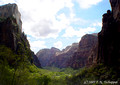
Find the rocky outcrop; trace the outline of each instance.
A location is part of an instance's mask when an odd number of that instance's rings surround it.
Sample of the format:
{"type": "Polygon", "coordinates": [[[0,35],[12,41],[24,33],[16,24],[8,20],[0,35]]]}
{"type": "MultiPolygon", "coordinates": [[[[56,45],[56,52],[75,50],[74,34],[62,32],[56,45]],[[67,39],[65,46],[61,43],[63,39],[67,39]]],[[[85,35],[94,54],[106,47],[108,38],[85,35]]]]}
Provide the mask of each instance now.
{"type": "Polygon", "coordinates": [[[35,52],[31,52],[33,57],[33,61],[34,65],[38,66],[37,67],[41,68],[41,65],[37,57],[34,53],[35,52]]]}
{"type": "Polygon", "coordinates": [[[106,14],[103,15],[103,24],[101,32],[98,35],[98,58],[97,56],[98,63],[104,63],[105,65],[114,66],[118,66],[119,68],[120,64],[120,38],[119,40],[120,36],[120,1],[118,0],[110,0],[111,5],[112,9],[112,11],[108,10],[106,14]]]}
{"type": "Polygon", "coordinates": [[[56,48],[52,47],[51,49],[43,49],[38,52],[37,53],[36,55],[41,63],[42,68],[43,67],[47,66],[51,66],[51,62],[55,59],[55,55],[57,51],[58,53],[60,50],[56,48]]]}
{"type": "Polygon", "coordinates": [[[18,8],[16,4],[5,4],[7,5],[0,6],[0,18],[4,18],[13,17],[16,19],[16,22],[19,27],[19,30],[21,33],[22,27],[21,15],[20,12],[19,13],[18,8]]]}
{"type": "MultiPolygon", "coordinates": [[[[78,49],[70,59],[68,62],[68,66],[72,67],[73,68],[80,68],[86,66],[89,62],[88,61],[88,57],[91,55],[92,51],[91,51],[97,43],[98,41],[97,36],[95,35],[89,34],[85,34],[87,35],[84,35],[79,43],[79,48],[78,49]]],[[[91,58],[93,58],[97,57],[95,56],[93,57],[91,58]]],[[[93,62],[93,59],[90,61],[93,62]]]]}
{"type": "Polygon", "coordinates": [[[68,46],[64,49],[61,51],[59,49],[55,48],[47,49],[43,49],[41,50],[36,54],[38,58],[41,63],[41,64],[43,67],[48,66],[53,66],[61,68],[66,67],[67,67],[67,61],[68,61],[71,56],[72,58],[73,53],[78,49],[78,43],[73,43],[72,45],[68,46]]]}
{"type": "Polygon", "coordinates": [[[32,56],[33,54],[30,49],[30,46],[26,36],[22,31],[21,29],[22,25],[21,21],[20,14],[19,12],[16,4],[6,4],[8,5],[1,6],[0,9],[0,45],[4,45],[12,49],[12,52],[13,50],[15,54],[21,55],[25,55],[29,56],[28,60],[32,63],[38,63],[40,62],[36,62],[36,58],[33,56],[32,56]]]}
{"type": "Polygon", "coordinates": [[[61,68],[69,67],[67,65],[69,59],[73,56],[74,52],[76,52],[78,48],[78,43],[73,43],[72,45],[68,46],[64,49],[61,51],[56,53],[56,57],[54,61],[52,62],[55,63],[56,63],[55,66],[61,68]]]}
{"type": "MultiPolygon", "coordinates": [[[[17,49],[17,43],[23,39],[28,42],[25,34],[23,33],[22,32],[22,25],[20,11],[19,13],[18,8],[16,4],[5,4],[7,5],[0,6],[0,41],[1,39],[0,43],[3,44],[4,44],[9,47],[13,49],[12,50],[16,51],[17,49]],[[17,38],[19,37],[20,39],[17,38]]],[[[27,46],[30,47],[29,43],[27,43],[27,46]]]]}
{"type": "Polygon", "coordinates": [[[96,65],[97,63],[98,50],[98,43],[97,41],[96,45],[94,45],[90,52],[90,56],[89,54],[86,64],[87,67],[89,67],[93,65],[96,65]]]}
{"type": "Polygon", "coordinates": [[[78,43],[73,43],[72,45],[68,46],[64,49],[61,51],[57,49],[54,48],[54,50],[52,49],[43,49],[41,50],[36,54],[43,67],[48,66],[53,66],[61,68],[70,67],[75,68],[79,68],[83,67],[87,65],[91,65],[94,61],[95,63],[95,60],[97,55],[98,54],[94,52],[96,52],[97,44],[98,41],[97,34],[88,34],[84,35],[78,45],[78,43]],[[92,61],[91,59],[92,57],[92,61]]]}
{"type": "MultiPolygon", "coordinates": [[[[20,40],[21,42],[23,38],[26,42],[27,41],[26,37],[23,32],[23,34],[21,33],[19,33],[19,28],[17,24],[16,19],[12,17],[9,17],[5,19],[1,18],[0,25],[0,44],[3,44],[15,51],[17,51],[17,44],[20,40]]],[[[28,43],[27,42],[28,46],[29,47],[30,47],[28,43]]]]}
{"type": "Polygon", "coordinates": [[[114,19],[116,19],[116,21],[120,21],[120,1],[118,0],[110,0],[112,11],[114,19]]]}

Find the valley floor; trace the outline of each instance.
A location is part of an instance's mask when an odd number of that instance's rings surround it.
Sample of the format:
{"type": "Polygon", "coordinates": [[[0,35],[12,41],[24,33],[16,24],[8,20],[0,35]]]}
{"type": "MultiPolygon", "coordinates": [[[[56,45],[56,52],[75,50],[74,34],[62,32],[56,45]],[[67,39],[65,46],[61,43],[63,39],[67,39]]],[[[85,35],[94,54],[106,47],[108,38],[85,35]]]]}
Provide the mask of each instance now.
{"type": "Polygon", "coordinates": [[[71,68],[64,68],[48,67],[40,68],[36,67],[36,66],[28,61],[29,57],[30,56],[24,55],[18,55],[11,51],[12,50],[4,46],[0,46],[0,85],[85,85],[83,84],[90,85],[119,85],[120,77],[120,73],[119,75],[120,68],[118,68],[106,66],[102,64],[96,65],[89,68],[84,67],[76,70],[71,68]]]}

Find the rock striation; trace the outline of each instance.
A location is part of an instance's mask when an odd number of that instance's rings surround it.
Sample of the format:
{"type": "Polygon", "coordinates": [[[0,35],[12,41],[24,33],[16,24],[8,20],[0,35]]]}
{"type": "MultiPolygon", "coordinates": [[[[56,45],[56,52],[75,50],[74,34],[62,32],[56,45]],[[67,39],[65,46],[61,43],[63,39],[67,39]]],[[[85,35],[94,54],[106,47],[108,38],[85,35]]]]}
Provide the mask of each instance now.
{"type": "Polygon", "coordinates": [[[108,10],[106,14],[103,15],[103,20],[102,18],[103,24],[102,29],[100,33],[98,35],[98,58],[97,56],[98,63],[104,63],[105,65],[119,67],[120,65],[120,1],[118,0],[110,0],[112,11],[108,10]]]}

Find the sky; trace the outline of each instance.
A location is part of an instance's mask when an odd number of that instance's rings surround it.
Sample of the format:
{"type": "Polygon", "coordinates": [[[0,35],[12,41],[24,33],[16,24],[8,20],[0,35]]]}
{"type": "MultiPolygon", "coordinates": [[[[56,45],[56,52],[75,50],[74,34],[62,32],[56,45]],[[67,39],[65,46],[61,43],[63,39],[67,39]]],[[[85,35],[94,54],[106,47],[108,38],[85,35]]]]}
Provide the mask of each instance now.
{"type": "Polygon", "coordinates": [[[82,36],[86,34],[96,33],[100,32],[102,25],[102,15],[107,12],[108,9],[111,10],[109,0],[0,0],[0,5],[2,5],[10,3],[16,3],[21,14],[22,26],[22,31],[26,34],[30,44],[32,51],[34,51],[36,53],[41,49],[45,48],[49,48],[54,47],[58,48],[61,50],[67,46],[80,41],[82,36]]]}

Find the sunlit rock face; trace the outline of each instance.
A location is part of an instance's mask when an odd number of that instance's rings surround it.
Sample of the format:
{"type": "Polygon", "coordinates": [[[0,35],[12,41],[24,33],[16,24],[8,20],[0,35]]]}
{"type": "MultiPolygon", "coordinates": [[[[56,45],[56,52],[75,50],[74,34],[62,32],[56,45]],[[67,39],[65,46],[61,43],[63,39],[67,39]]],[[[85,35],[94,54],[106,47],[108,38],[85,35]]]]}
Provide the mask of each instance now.
{"type": "Polygon", "coordinates": [[[5,4],[7,5],[0,6],[0,17],[3,18],[14,17],[15,18],[17,23],[19,27],[20,32],[22,29],[21,15],[19,11],[18,10],[18,6],[15,4],[5,4]]]}
{"type": "Polygon", "coordinates": [[[96,46],[98,41],[97,34],[87,34],[83,36],[79,43],[73,43],[72,45],[68,46],[64,49],[61,51],[58,49],[56,48],[52,49],[54,48],[48,49],[43,49],[41,50],[36,54],[43,67],[48,66],[53,66],[61,68],[71,67],[74,68],[79,68],[92,65],[93,63],[96,59],[97,53],[95,53],[97,48],[98,47],[93,47],[96,46]],[[92,61],[91,59],[92,57],[92,61]]]}
{"type": "Polygon", "coordinates": [[[90,66],[96,58],[96,53],[95,55],[93,50],[92,50],[94,47],[94,45],[95,47],[98,42],[97,34],[93,35],[95,34],[87,34],[83,36],[79,43],[79,45],[77,51],[75,52],[74,53],[68,62],[68,66],[69,66],[76,69],[79,68],[80,68],[87,66],[85,65],[90,66]],[[90,55],[92,54],[92,51],[94,55],[90,55]]]}
{"type": "Polygon", "coordinates": [[[60,52],[57,52],[56,54],[56,58],[55,62],[57,63],[58,67],[63,68],[68,67],[68,62],[69,60],[77,50],[79,45],[78,43],[73,43],[72,45],[68,46],[60,52]],[[57,53],[58,53],[58,54],[57,55],[57,53]]]}
{"type": "Polygon", "coordinates": [[[119,64],[120,60],[120,1],[118,0],[110,0],[112,11],[108,10],[106,14],[103,15],[103,19],[102,20],[103,24],[101,32],[98,35],[98,57],[97,59],[99,63],[104,63],[105,65],[114,66],[120,66],[120,62],[119,64]]]}
{"type": "Polygon", "coordinates": [[[56,48],[51,47],[53,48],[49,49],[43,49],[37,52],[37,54],[36,54],[38,58],[41,63],[41,66],[44,67],[54,65],[54,63],[52,63],[55,59],[56,57],[55,56],[56,52],[59,52],[60,50],[56,48]]]}
{"type": "Polygon", "coordinates": [[[38,54],[36,54],[38,58],[41,63],[42,66],[44,67],[49,66],[53,66],[61,68],[63,68],[67,67],[67,63],[70,58],[78,48],[78,43],[73,43],[72,45],[68,46],[64,49],[61,51],[58,49],[53,47],[50,49],[43,49],[38,52],[36,53],[38,54]]]}

